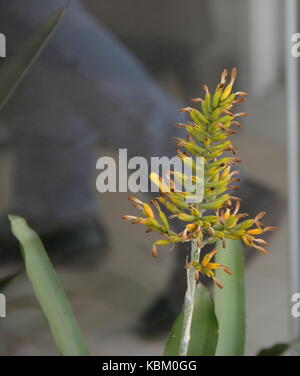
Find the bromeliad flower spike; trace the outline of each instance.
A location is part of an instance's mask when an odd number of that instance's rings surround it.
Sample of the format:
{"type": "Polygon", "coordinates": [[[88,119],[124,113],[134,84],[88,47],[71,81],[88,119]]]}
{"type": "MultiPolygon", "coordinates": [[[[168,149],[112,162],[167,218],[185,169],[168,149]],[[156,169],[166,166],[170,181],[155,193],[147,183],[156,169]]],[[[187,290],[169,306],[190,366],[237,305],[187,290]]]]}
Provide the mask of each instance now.
{"type": "Polygon", "coordinates": [[[273,231],[276,227],[264,227],[261,221],[266,212],[261,212],[253,219],[244,219],[248,215],[240,212],[240,200],[229,192],[239,189],[236,185],[240,180],[236,177],[240,172],[231,168],[241,161],[236,157],[237,150],[228,138],[236,133],[236,129],[241,125],[236,119],[246,115],[245,113],[232,113],[234,105],[244,101],[247,94],[240,91],[232,93],[237,70],[232,68],[230,82],[226,84],[227,70],[222,71],[221,80],[212,96],[206,84],[203,88],[205,93],[204,98],[192,98],[192,102],[198,104],[200,108],[185,107],[179,111],[188,113],[191,121],[176,126],[183,128],[187,133],[187,138],[175,138],[177,154],[185,164],[186,157],[202,157],[204,162],[204,196],[201,203],[186,203],[187,192],[166,192],[163,188],[163,180],[154,173],[150,174],[150,179],[159,187],[160,196],[151,201],[152,206],[135,198],[129,198],[134,207],[141,210],[144,215],[139,217],[127,215],[121,218],[130,221],[134,224],[141,224],[147,226],[147,232],[154,231],[160,234],[162,238],[153,243],[152,252],[153,256],[157,256],[157,247],[165,245],[175,245],[175,243],[192,242],[196,251],[185,268],[193,268],[197,280],[200,272],[213,279],[219,288],[223,287],[215,277],[214,270],[221,269],[230,274],[231,272],[226,266],[210,262],[217,250],[215,249],[201,259],[200,250],[204,245],[213,243],[221,239],[225,248],[227,239],[241,239],[247,246],[256,248],[259,252],[266,254],[267,241],[256,237],[267,231],[273,231]],[[169,222],[171,218],[176,218],[184,223],[182,231],[178,233],[172,229],[169,222]],[[161,207],[165,208],[171,215],[167,217],[161,207]]]}

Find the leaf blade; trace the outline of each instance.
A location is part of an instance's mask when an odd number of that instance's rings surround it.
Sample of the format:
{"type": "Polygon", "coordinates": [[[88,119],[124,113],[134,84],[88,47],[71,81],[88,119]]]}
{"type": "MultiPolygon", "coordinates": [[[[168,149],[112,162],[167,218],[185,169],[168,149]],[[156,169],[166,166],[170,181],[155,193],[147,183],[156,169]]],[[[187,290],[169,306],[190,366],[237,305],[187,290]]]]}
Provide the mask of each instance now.
{"type": "Polygon", "coordinates": [[[29,227],[24,219],[18,216],[10,215],[11,228],[14,235],[19,241],[27,275],[31,283],[36,296],[47,319],[55,342],[61,355],[70,356],[88,355],[88,350],[82,338],[78,325],[74,316],[70,305],[66,297],[60,282],[53,268],[41,241],[36,233],[29,227]]]}
{"type": "Polygon", "coordinates": [[[5,278],[0,279],[0,291],[3,291],[9,284],[15,280],[15,278],[21,274],[21,271],[17,271],[17,272],[11,274],[4,277],[5,278]]]}
{"type": "Polygon", "coordinates": [[[227,266],[233,271],[233,275],[228,275],[221,270],[216,270],[216,275],[220,282],[224,285],[223,289],[215,288],[215,293],[214,295],[216,314],[219,324],[219,338],[216,353],[217,356],[239,356],[244,355],[245,341],[245,298],[244,275],[244,270],[243,249],[240,241],[231,240],[227,240],[227,245],[226,250],[222,248],[221,241],[218,245],[219,250],[216,256],[216,262],[227,266]]]}
{"type": "MultiPolygon", "coordinates": [[[[187,355],[192,356],[211,356],[215,354],[218,336],[218,324],[214,309],[214,304],[211,295],[207,289],[207,288],[198,283],[195,293],[195,302],[191,328],[191,336],[189,345],[187,355]]],[[[181,312],[175,321],[165,347],[164,356],[176,356],[179,354],[180,340],[182,332],[183,320],[183,312],[181,312]]]]}
{"type": "Polygon", "coordinates": [[[35,60],[52,35],[63,16],[65,11],[65,7],[60,9],[51,15],[40,25],[38,27],[20,47],[15,55],[11,57],[7,57],[0,65],[0,80],[1,84],[0,89],[0,110],[1,110],[35,60]]]}
{"type": "Polygon", "coordinates": [[[269,348],[264,348],[257,353],[257,356],[280,356],[284,354],[291,346],[291,344],[285,343],[278,343],[269,348]]]}

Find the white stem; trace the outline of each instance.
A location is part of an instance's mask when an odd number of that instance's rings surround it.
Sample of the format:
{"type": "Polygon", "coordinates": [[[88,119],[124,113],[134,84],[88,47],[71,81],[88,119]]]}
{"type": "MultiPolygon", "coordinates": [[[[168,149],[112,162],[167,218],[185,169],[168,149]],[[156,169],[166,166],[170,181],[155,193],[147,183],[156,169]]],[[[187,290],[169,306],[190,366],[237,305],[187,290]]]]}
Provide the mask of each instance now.
{"type": "MultiPolygon", "coordinates": [[[[194,307],[195,287],[196,287],[195,272],[193,268],[187,268],[187,288],[185,296],[184,305],[184,309],[183,328],[180,345],[179,354],[181,356],[187,356],[188,347],[190,339],[190,335],[192,319],[194,307]]],[[[199,262],[200,254],[201,249],[197,247],[196,241],[194,239],[191,244],[191,261],[199,262]]]]}

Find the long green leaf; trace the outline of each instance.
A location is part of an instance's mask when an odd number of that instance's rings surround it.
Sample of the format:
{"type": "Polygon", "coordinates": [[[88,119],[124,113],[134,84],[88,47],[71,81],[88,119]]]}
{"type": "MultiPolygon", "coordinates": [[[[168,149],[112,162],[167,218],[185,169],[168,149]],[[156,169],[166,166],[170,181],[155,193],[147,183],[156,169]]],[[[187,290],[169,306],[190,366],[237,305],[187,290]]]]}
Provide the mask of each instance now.
{"type": "MultiPolygon", "coordinates": [[[[215,354],[218,337],[218,324],[216,316],[214,312],[214,304],[210,292],[203,286],[198,283],[195,293],[195,303],[191,328],[191,336],[187,354],[193,356],[210,356],[215,354]]],[[[176,356],[179,354],[180,340],[182,332],[183,320],[183,312],[177,318],[172,328],[165,348],[164,355],[167,356],[176,356]]]]}
{"type": "Polygon", "coordinates": [[[5,58],[0,66],[0,111],[34,61],[53,33],[56,27],[63,16],[65,9],[64,8],[57,11],[45,20],[29,37],[18,50],[14,56],[5,58]]]}
{"type": "Polygon", "coordinates": [[[216,262],[226,265],[232,270],[233,274],[229,276],[221,270],[216,271],[217,277],[224,286],[224,289],[215,288],[215,292],[214,297],[216,313],[219,324],[219,337],[216,354],[220,356],[239,356],[244,354],[245,338],[245,299],[244,276],[244,269],[243,250],[240,241],[228,240],[226,249],[222,249],[222,245],[218,244],[219,250],[216,257],[216,262]]]}
{"type": "Polygon", "coordinates": [[[36,233],[29,227],[24,219],[14,215],[9,215],[12,231],[20,244],[27,274],[32,285],[36,296],[47,319],[55,341],[61,355],[70,356],[88,355],[88,351],[82,337],[77,323],[59,280],[53,268],[41,241],[36,233]]]}

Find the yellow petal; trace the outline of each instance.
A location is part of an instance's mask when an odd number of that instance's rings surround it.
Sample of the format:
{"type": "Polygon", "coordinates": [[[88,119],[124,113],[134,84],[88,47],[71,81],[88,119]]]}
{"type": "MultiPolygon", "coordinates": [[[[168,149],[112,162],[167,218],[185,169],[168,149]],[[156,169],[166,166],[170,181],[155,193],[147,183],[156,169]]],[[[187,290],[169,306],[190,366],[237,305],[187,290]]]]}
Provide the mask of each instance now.
{"type": "Polygon", "coordinates": [[[214,249],[210,252],[204,256],[201,262],[201,265],[204,267],[206,267],[209,263],[212,258],[217,252],[217,248],[214,249]]]}
{"type": "Polygon", "coordinates": [[[255,229],[251,229],[246,231],[248,235],[249,234],[254,235],[259,235],[263,233],[264,231],[264,229],[256,228],[255,229]]]}
{"type": "Polygon", "coordinates": [[[247,235],[243,235],[242,238],[243,242],[248,246],[251,247],[252,245],[251,237],[250,239],[247,235]]]}
{"type": "Polygon", "coordinates": [[[154,214],[152,208],[146,203],[144,203],[143,208],[143,212],[145,216],[152,218],[154,218],[154,214]]]}

